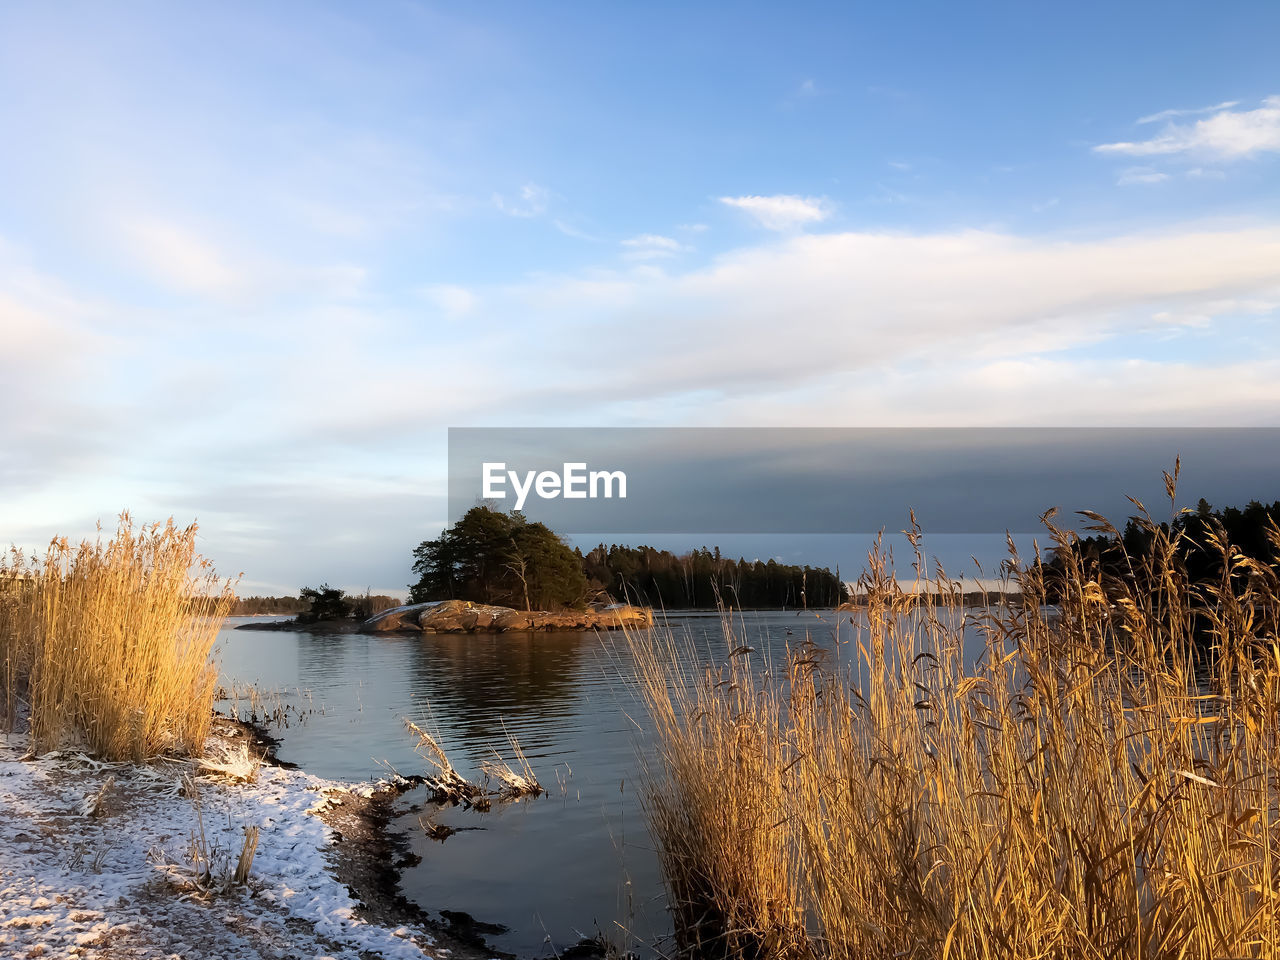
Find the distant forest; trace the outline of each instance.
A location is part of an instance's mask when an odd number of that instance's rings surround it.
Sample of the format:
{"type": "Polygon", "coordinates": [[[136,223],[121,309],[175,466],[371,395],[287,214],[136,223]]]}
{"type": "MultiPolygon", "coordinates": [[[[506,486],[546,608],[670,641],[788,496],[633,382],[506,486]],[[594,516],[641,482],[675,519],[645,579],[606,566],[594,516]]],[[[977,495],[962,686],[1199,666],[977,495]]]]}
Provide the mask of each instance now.
{"type": "Polygon", "coordinates": [[[600,544],[583,557],[584,572],[592,585],[614,597],[671,609],[714,608],[719,602],[735,608],[834,607],[849,597],[836,575],[826,568],[780,564],[773,560],[734,560],[722,556],[719,547],[699,549],[680,555],[646,546],[635,547],[600,544]]]}
{"type": "MultiPolygon", "coordinates": [[[[1177,550],[1172,562],[1191,585],[1221,585],[1224,575],[1222,550],[1215,546],[1215,541],[1230,545],[1232,555],[1274,569],[1280,565],[1280,500],[1267,504],[1252,500],[1243,508],[1230,507],[1216,509],[1201,497],[1194,511],[1184,513],[1159,526],[1177,539],[1177,550]]],[[[1140,580],[1144,574],[1141,562],[1151,554],[1155,532],[1139,518],[1130,518],[1118,536],[1103,534],[1080,539],[1078,551],[1085,564],[1105,579],[1140,580]]],[[[1062,558],[1052,552],[1045,564],[1049,571],[1060,576],[1065,573],[1062,558]]],[[[1236,564],[1232,576],[1238,580],[1247,575],[1247,565],[1236,564]]],[[[1137,583],[1140,588],[1155,589],[1160,585],[1137,583]]]]}
{"type": "Polygon", "coordinates": [[[308,603],[295,596],[268,597],[260,596],[237,598],[231,609],[231,616],[267,615],[295,615],[308,609],[308,603]]]}
{"type": "Polygon", "coordinates": [[[316,620],[351,616],[363,619],[383,610],[400,605],[400,599],[382,595],[357,595],[351,596],[324,584],[319,588],[303,588],[300,596],[265,597],[255,596],[237,599],[231,608],[231,616],[275,615],[280,616],[313,615],[316,620]]]}
{"type": "Polygon", "coordinates": [[[736,608],[833,607],[848,598],[836,575],[826,569],[722,557],[719,548],[703,548],[679,555],[645,546],[598,546],[584,556],[543,524],[532,522],[519,513],[505,513],[477,505],[438,538],[415,547],[413,569],[420,579],[410,587],[410,602],[456,599],[505,605],[528,610],[580,607],[592,602],[630,602],[674,609],[713,608],[720,602],[736,608]]]}

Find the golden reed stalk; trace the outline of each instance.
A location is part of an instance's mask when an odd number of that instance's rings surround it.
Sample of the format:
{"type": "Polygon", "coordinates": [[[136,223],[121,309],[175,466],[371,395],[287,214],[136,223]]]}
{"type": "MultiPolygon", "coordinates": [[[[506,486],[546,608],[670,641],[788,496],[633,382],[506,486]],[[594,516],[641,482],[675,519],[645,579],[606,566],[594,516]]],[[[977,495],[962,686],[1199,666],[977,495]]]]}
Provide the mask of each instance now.
{"type": "Polygon", "coordinates": [[[1221,537],[1212,537],[1224,570],[1219,584],[1196,588],[1179,571],[1177,535],[1143,516],[1154,547],[1122,577],[1108,578],[1078,550],[1078,538],[1046,519],[1063,574],[1039,562],[1015,566],[1021,594],[970,618],[970,655],[961,643],[966,619],[957,586],[940,573],[931,582],[949,598],[939,606],[897,584],[877,547],[863,580],[868,606],[832,650],[801,642],[780,665],[760,664],[725,618],[728,655],[714,662],[657,631],[632,637],[655,738],[646,758],[646,808],[662,864],[682,956],[747,958],[1201,958],[1280,956],[1280,595],[1275,569],[1240,557],[1221,537]]]}
{"type": "Polygon", "coordinates": [[[216,670],[209,657],[218,631],[234,599],[231,582],[218,580],[195,550],[196,526],[179,529],[171,521],[135,530],[128,514],[122,514],[114,539],[71,546],[66,539],[54,539],[41,561],[28,560],[15,550],[0,568],[0,660],[5,668],[7,711],[11,723],[22,698],[28,703],[33,748],[39,752],[81,745],[106,759],[139,761],[161,754],[199,754],[209,727],[216,670]]]}

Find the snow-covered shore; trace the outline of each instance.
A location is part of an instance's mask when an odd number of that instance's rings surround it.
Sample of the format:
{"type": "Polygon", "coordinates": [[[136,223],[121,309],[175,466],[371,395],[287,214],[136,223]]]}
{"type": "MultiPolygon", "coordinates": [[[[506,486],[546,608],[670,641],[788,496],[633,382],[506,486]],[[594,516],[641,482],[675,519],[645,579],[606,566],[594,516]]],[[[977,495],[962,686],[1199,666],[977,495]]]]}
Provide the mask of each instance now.
{"type": "Polygon", "coordinates": [[[318,813],[355,788],[276,766],[262,765],[252,783],[233,783],[199,774],[192,763],[162,762],[145,766],[100,763],[70,752],[29,758],[25,734],[0,737],[0,956],[220,960],[272,958],[415,958],[450,955],[422,929],[389,929],[360,919],[348,889],[333,876],[326,851],[335,837],[318,813]],[[259,827],[259,840],[247,886],[230,885],[247,827],[259,827]],[[207,861],[194,857],[202,835],[207,861]],[[196,877],[207,868],[212,878],[199,884],[196,877]]]}

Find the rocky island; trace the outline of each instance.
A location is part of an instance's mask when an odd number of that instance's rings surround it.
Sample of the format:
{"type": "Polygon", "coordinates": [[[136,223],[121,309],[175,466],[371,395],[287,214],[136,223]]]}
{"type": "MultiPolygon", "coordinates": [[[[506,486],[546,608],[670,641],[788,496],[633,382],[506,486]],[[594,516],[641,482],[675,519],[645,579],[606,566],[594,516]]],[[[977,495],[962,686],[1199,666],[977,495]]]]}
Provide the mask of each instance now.
{"type": "Polygon", "coordinates": [[[626,628],[642,629],[651,626],[654,620],[652,608],[620,604],[596,605],[584,609],[557,612],[539,611],[521,611],[508,607],[456,600],[405,605],[385,611],[365,621],[358,629],[367,633],[398,632],[417,632],[435,634],[614,630],[626,628]]]}

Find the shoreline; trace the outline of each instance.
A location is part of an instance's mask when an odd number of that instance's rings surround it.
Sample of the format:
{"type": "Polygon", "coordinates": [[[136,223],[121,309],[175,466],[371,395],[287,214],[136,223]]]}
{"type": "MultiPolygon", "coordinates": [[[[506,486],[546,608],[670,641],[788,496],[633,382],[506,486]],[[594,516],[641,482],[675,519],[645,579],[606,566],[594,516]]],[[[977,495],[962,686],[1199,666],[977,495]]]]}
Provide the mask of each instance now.
{"type": "Polygon", "coordinates": [[[483,935],[503,929],[448,910],[436,917],[407,898],[399,887],[404,868],[417,863],[406,836],[394,829],[397,799],[423,782],[420,777],[358,785],[315,777],[276,756],[281,742],[261,726],[216,714],[205,754],[233,772],[222,777],[192,760],[160,760],[144,765],[101,762],[73,750],[31,756],[25,732],[0,738],[0,954],[18,957],[77,957],[100,960],[169,958],[176,954],[188,960],[218,960],[227,955],[274,959],[298,957],[482,960],[514,956],[486,945],[483,935]],[[246,885],[230,881],[246,837],[245,828],[257,828],[259,838],[246,885]],[[247,774],[241,760],[251,755],[258,765],[247,774]]]}
{"type": "MultiPolygon", "coordinates": [[[[389,930],[416,925],[436,939],[436,951],[444,950],[451,960],[517,960],[517,955],[494,947],[483,938],[486,933],[502,934],[506,928],[459,911],[441,910],[436,920],[430,911],[409,899],[400,887],[404,869],[419,865],[421,858],[413,854],[407,836],[392,825],[397,818],[428,806],[446,806],[432,801],[397,811],[395,802],[406,793],[429,784],[426,778],[417,774],[374,782],[377,789],[367,790],[355,786],[329,796],[330,802],[314,814],[333,831],[330,864],[336,881],[344,885],[357,905],[357,917],[389,930]]],[[[299,765],[279,759],[278,751],[284,741],[271,734],[261,722],[224,718],[238,728],[262,751],[262,762],[286,769],[300,770],[299,765]]],[[[608,952],[597,940],[584,939],[560,952],[561,960],[601,960],[608,952]]],[[[343,787],[342,781],[329,781],[343,787]]]]}
{"type": "Polygon", "coordinates": [[[434,634],[477,634],[607,631],[647,628],[654,624],[653,608],[619,604],[593,607],[582,610],[551,611],[539,610],[522,611],[507,607],[456,600],[447,600],[406,605],[387,609],[363,621],[344,619],[301,621],[296,617],[288,620],[243,623],[235,626],[236,630],[303,631],[330,634],[379,634],[383,633],[434,634]]]}

